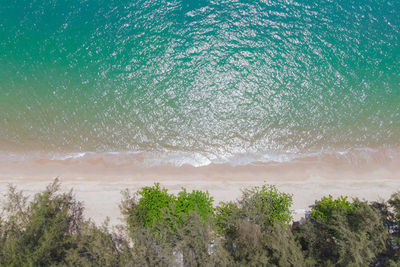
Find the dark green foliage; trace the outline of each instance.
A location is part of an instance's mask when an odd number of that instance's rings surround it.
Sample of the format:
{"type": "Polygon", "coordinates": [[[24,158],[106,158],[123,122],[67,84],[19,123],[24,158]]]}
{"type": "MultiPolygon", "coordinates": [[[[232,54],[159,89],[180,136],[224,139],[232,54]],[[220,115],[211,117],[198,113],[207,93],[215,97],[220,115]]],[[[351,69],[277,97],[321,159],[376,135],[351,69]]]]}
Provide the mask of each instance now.
{"type": "Polygon", "coordinates": [[[197,212],[191,211],[186,218],[187,222],[183,226],[178,228],[176,235],[177,244],[176,251],[182,255],[184,266],[232,266],[231,257],[221,244],[220,239],[215,233],[212,221],[202,219],[197,212]]]}
{"type": "Polygon", "coordinates": [[[292,219],[290,208],[292,204],[292,196],[283,192],[279,192],[275,186],[271,185],[264,185],[261,187],[256,187],[249,189],[244,190],[242,194],[242,198],[238,200],[238,204],[243,214],[253,221],[259,224],[273,224],[276,222],[289,223],[292,219]]]}
{"type": "Polygon", "coordinates": [[[68,266],[120,266],[121,250],[119,247],[125,242],[122,236],[118,236],[109,232],[108,227],[108,223],[99,228],[91,222],[87,222],[82,224],[79,234],[74,236],[74,249],[68,250],[65,261],[68,266]]]}
{"type": "Polygon", "coordinates": [[[117,231],[110,232],[108,224],[98,227],[93,223],[82,218],[83,207],[70,193],[59,193],[59,184],[57,180],[29,201],[23,194],[10,187],[3,206],[0,221],[0,266],[271,266],[400,266],[400,193],[395,194],[386,202],[375,202],[371,204],[355,199],[351,202],[345,197],[334,199],[331,195],[315,203],[310,213],[303,222],[290,225],[292,196],[278,191],[274,186],[257,187],[243,191],[242,197],[236,202],[226,202],[213,209],[213,200],[207,192],[197,191],[188,192],[184,189],[174,196],[158,185],[143,188],[134,195],[125,190],[121,208],[127,224],[119,227],[117,231]]]}
{"type": "Polygon", "coordinates": [[[65,260],[68,250],[73,249],[73,235],[79,231],[79,224],[82,219],[82,207],[80,203],[74,200],[71,193],[65,194],[56,194],[60,184],[56,181],[48,187],[43,193],[37,194],[29,205],[26,205],[26,199],[23,198],[21,193],[16,193],[15,188],[10,189],[8,197],[8,204],[4,209],[8,213],[8,217],[3,219],[1,227],[2,247],[2,252],[1,263],[5,265],[24,266],[48,266],[55,263],[61,263],[65,260]]]}
{"type": "Polygon", "coordinates": [[[190,211],[188,216],[184,217],[185,223],[178,223],[178,218],[171,213],[163,214],[161,218],[164,218],[170,223],[178,226],[173,229],[164,223],[160,222],[156,222],[150,227],[146,227],[136,228],[134,232],[128,231],[128,235],[130,239],[130,244],[126,243],[124,248],[125,254],[122,261],[124,266],[232,266],[232,262],[230,256],[224,248],[213,230],[212,221],[208,220],[204,221],[195,211],[190,211]]]}
{"type": "Polygon", "coordinates": [[[337,201],[327,197],[313,205],[311,215],[307,216],[305,223],[294,231],[301,241],[303,248],[307,253],[308,258],[316,261],[319,265],[326,266],[332,265],[339,266],[367,266],[372,263],[376,256],[384,250],[387,237],[387,233],[377,211],[365,202],[354,199],[350,205],[345,198],[341,198],[337,201]]]}
{"type": "Polygon", "coordinates": [[[32,201],[28,205],[26,196],[10,187],[3,209],[0,230],[0,265],[5,266],[53,266],[57,265],[76,266],[100,265],[117,263],[119,253],[116,248],[116,244],[108,232],[99,230],[92,224],[82,219],[83,208],[81,204],[75,200],[71,192],[62,194],[58,192],[60,186],[57,180],[43,192],[35,195],[32,201]]]}
{"type": "Polygon", "coordinates": [[[236,265],[243,266],[304,266],[305,264],[303,254],[298,243],[294,237],[289,226],[279,222],[264,228],[263,229],[260,225],[250,221],[237,219],[235,222],[235,229],[236,230],[225,236],[225,246],[233,258],[236,265]]]}
{"type": "Polygon", "coordinates": [[[238,200],[237,205],[233,202],[222,202],[216,209],[216,215],[215,217],[216,223],[219,227],[221,232],[227,234],[228,232],[237,231],[233,228],[237,227],[233,221],[237,219],[243,219],[251,221],[263,227],[267,227],[277,223],[288,224],[292,218],[290,208],[292,204],[292,197],[291,195],[279,192],[275,186],[264,186],[243,190],[242,198],[238,200]]]}
{"type": "Polygon", "coordinates": [[[174,245],[172,245],[168,242],[167,235],[156,235],[151,225],[151,227],[136,227],[134,231],[129,231],[126,235],[130,242],[124,243],[124,254],[122,258],[122,266],[150,266],[173,266],[176,261],[176,258],[174,254],[174,245]]]}
{"type": "Polygon", "coordinates": [[[232,202],[222,203],[216,209],[216,213],[215,220],[221,234],[225,235],[225,240],[224,245],[235,261],[235,265],[244,266],[301,266],[305,265],[304,257],[299,245],[291,232],[289,224],[291,217],[290,207],[292,202],[292,196],[280,192],[273,186],[264,186],[262,187],[257,187],[243,191],[242,198],[238,200],[237,204],[232,202]]]}
{"type": "Polygon", "coordinates": [[[400,250],[400,192],[396,192],[398,193],[393,194],[387,203],[387,216],[385,219],[387,226],[391,231],[392,235],[391,234],[392,240],[391,239],[392,244],[392,247],[397,247],[397,250],[400,250]]]}
{"type": "MultiPolygon", "coordinates": [[[[211,241],[215,240],[210,238],[214,236],[212,227],[214,213],[213,204],[213,199],[209,196],[208,192],[196,191],[189,193],[184,189],[178,193],[177,197],[168,193],[166,189],[160,189],[159,184],[155,184],[155,186],[143,188],[135,195],[130,194],[129,191],[125,191],[123,200],[121,204],[121,210],[127,220],[128,232],[133,244],[130,248],[132,262],[139,263],[144,266],[167,266],[179,261],[179,255],[181,255],[182,261],[193,266],[208,262],[214,262],[214,256],[217,253],[210,254],[211,241]],[[138,201],[135,196],[139,197],[138,201]]],[[[224,249],[217,249],[218,253],[224,249]]]]}
{"type": "Polygon", "coordinates": [[[240,211],[239,207],[238,207],[234,202],[231,201],[227,202],[221,202],[219,206],[216,207],[215,221],[219,231],[222,235],[226,235],[230,236],[234,234],[236,230],[236,223],[235,219],[239,217],[240,211]]]}
{"type": "Polygon", "coordinates": [[[388,266],[400,266],[400,192],[396,192],[398,193],[393,194],[387,202],[373,202],[372,205],[379,213],[381,215],[381,219],[386,228],[390,234],[387,240],[387,250],[383,253],[382,253],[378,259],[378,263],[382,265],[384,264],[388,266]]]}

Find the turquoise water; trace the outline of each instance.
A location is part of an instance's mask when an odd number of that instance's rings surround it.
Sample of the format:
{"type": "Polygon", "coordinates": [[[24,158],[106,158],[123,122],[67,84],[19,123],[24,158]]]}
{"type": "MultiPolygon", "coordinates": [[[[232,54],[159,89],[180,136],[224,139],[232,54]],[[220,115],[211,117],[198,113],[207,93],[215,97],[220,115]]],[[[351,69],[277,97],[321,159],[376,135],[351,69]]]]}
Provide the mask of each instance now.
{"type": "Polygon", "coordinates": [[[241,156],[267,158],[272,155],[293,155],[354,149],[398,148],[400,144],[400,4],[397,0],[335,1],[137,1],[54,0],[43,1],[1,0],[0,9],[0,151],[53,151],[58,153],[101,152],[172,152],[184,155],[193,154],[215,159],[237,158],[241,156]]]}

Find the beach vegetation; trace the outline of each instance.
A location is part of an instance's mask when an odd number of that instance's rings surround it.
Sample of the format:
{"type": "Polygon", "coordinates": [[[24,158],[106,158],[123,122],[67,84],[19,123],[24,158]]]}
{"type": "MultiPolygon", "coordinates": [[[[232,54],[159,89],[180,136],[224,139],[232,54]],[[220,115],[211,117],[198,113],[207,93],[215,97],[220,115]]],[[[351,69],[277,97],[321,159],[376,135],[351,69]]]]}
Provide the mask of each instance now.
{"type": "Polygon", "coordinates": [[[312,208],[311,215],[314,219],[318,219],[319,218],[325,220],[330,221],[333,215],[341,211],[347,212],[351,212],[355,207],[354,206],[348,199],[346,196],[341,196],[336,199],[334,199],[332,195],[327,196],[329,197],[323,197],[320,201],[316,202],[314,206],[312,208]]]}
{"type": "Polygon", "coordinates": [[[67,193],[59,193],[60,181],[56,180],[42,192],[35,195],[31,201],[14,187],[10,186],[2,206],[0,230],[0,266],[46,266],[63,265],[72,266],[103,265],[111,266],[116,263],[119,257],[118,243],[105,228],[97,228],[92,222],[83,220],[83,205],[75,199],[71,191],[67,193]]]}
{"type": "Polygon", "coordinates": [[[122,192],[123,196],[123,200],[120,206],[122,214],[126,217],[127,224],[131,227],[140,226],[151,226],[157,221],[159,222],[163,213],[161,212],[165,209],[171,209],[175,202],[177,198],[173,195],[168,193],[167,189],[161,188],[159,183],[155,183],[153,187],[144,187],[135,193],[137,194],[132,194],[128,189],[122,192]]]}
{"type": "Polygon", "coordinates": [[[195,211],[198,216],[204,221],[208,221],[212,218],[214,214],[213,199],[206,190],[205,192],[198,190],[194,190],[188,194],[187,189],[183,188],[178,194],[175,204],[175,213],[178,218],[180,222],[184,221],[184,217],[188,216],[190,212],[195,211]]]}
{"type": "Polygon", "coordinates": [[[141,262],[147,266],[165,265],[167,266],[172,264],[181,258],[186,266],[193,266],[197,261],[197,266],[202,262],[216,262],[220,260],[216,255],[224,252],[223,248],[213,243],[217,238],[213,230],[214,216],[213,198],[209,196],[209,193],[197,190],[190,192],[183,188],[176,196],[169,193],[165,188],[161,188],[158,183],[151,187],[145,187],[133,194],[127,190],[123,192],[123,199],[120,206],[127,224],[127,233],[133,244],[129,251],[134,262],[141,262]],[[216,252],[210,253],[211,245],[216,252]]]}
{"type": "Polygon", "coordinates": [[[315,203],[312,207],[311,214],[307,216],[302,224],[293,231],[300,241],[303,250],[308,258],[315,261],[318,265],[325,266],[368,266],[373,263],[376,257],[386,249],[387,232],[378,211],[366,202],[355,199],[350,203],[346,198],[342,197],[334,200],[330,195],[315,203]]]}
{"type": "Polygon", "coordinates": [[[187,217],[191,211],[195,211],[199,215],[201,219],[205,221],[213,218],[214,213],[213,198],[209,196],[209,193],[197,190],[190,192],[183,188],[176,196],[168,192],[166,188],[161,188],[160,184],[156,183],[151,187],[144,187],[142,188],[134,194],[128,190],[122,191],[123,197],[120,207],[121,211],[125,218],[129,227],[133,229],[137,226],[150,227],[157,222],[158,223],[168,224],[171,228],[177,223],[181,224],[185,222],[185,217],[187,217]],[[172,220],[172,216],[176,218],[176,220],[172,220]],[[171,224],[167,222],[171,220],[171,224]]]}
{"type": "Polygon", "coordinates": [[[292,219],[292,212],[290,209],[293,202],[292,195],[281,192],[273,185],[264,185],[260,187],[258,186],[252,188],[244,189],[242,192],[242,197],[238,201],[238,206],[241,211],[241,214],[246,217],[251,221],[260,225],[272,225],[279,222],[281,223],[288,224],[292,219]]]}
{"type": "Polygon", "coordinates": [[[395,192],[397,193],[392,194],[388,201],[377,201],[372,203],[372,205],[379,213],[381,217],[381,220],[388,232],[389,233],[386,244],[387,249],[377,258],[377,262],[382,265],[389,266],[400,266],[400,192],[395,192]]]}
{"type": "Polygon", "coordinates": [[[218,230],[224,237],[224,245],[226,249],[231,255],[236,265],[251,266],[302,266],[305,264],[303,254],[299,244],[293,235],[290,228],[292,196],[281,192],[274,186],[267,186],[262,186],[243,190],[241,198],[236,202],[223,202],[216,208],[215,219],[218,230]]]}
{"type": "Polygon", "coordinates": [[[246,189],[237,201],[222,202],[214,208],[212,197],[207,192],[196,190],[190,192],[183,188],[175,196],[157,184],[139,189],[135,194],[128,190],[124,191],[120,207],[125,219],[121,225],[111,228],[107,220],[101,227],[83,217],[84,205],[75,199],[72,191],[61,193],[59,180],[55,180],[43,191],[30,198],[11,185],[3,200],[0,219],[0,266],[398,266],[400,262],[400,193],[393,194],[389,200],[369,203],[358,199],[324,197],[311,206],[310,213],[300,221],[293,222],[291,210],[292,195],[280,192],[276,187],[268,185],[246,189]]]}

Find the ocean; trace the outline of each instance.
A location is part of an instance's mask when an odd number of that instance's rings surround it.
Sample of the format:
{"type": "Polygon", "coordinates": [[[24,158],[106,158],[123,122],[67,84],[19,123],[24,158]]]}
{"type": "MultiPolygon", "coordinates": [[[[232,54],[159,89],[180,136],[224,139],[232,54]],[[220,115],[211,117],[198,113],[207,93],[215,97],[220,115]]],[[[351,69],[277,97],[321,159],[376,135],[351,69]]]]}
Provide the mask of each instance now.
{"type": "Polygon", "coordinates": [[[0,161],[22,161],[31,158],[61,161],[71,159],[86,159],[102,157],[106,161],[125,161],[150,166],[166,164],[202,166],[212,164],[246,165],[261,162],[289,162],[311,157],[323,159],[327,157],[358,162],[399,160],[400,155],[400,4],[395,0],[282,1],[256,0],[177,1],[53,0],[43,1],[1,0],[0,9],[0,161]]]}

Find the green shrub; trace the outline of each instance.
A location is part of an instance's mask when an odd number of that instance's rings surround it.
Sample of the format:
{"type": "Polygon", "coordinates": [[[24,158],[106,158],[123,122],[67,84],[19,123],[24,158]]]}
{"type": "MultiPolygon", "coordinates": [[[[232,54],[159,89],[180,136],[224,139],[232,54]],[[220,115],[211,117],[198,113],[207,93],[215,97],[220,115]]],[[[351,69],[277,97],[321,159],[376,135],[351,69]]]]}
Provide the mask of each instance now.
{"type": "Polygon", "coordinates": [[[186,218],[187,222],[177,229],[176,236],[177,244],[176,251],[183,256],[183,266],[232,266],[233,262],[229,254],[223,246],[220,239],[216,234],[212,220],[204,220],[196,211],[190,211],[186,218]]]}
{"type": "Polygon", "coordinates": [[[97,227],[93,222],[87,222],[82,224],[79,234],[74,235],[74,248],[67,251],[65,262],[65,265],[70,266],[119,266],[121,261],[121,245],[126,242],[123,237],[114,233],[110,233],[108,229],[109,227],[107,222],[101,227],[97,227]]]}
{"type": "Polygon", "coordinates": [[[242,196],[236,203],[232,202],[222,202],[216,209],[215,221],[219,231],[224,237],[224,246],[234,259],[235,265],[244,266],[303,266],[305,262],[299,243],[295,240],[290,228],[289,223],[292,218],[290,208],[292,201],[292,196],[278,191],[275,186],[265,186],[244,190],[242,196]]]}
{"type": "Polygon", "coordinates": [[[208,193],[196,190],[189,193],[183,188],[176,197],[168,193],[166,189],[161,189],[156,183],[153,187],[143,188],[134,195],[125,190],[121,210],[127,220],[128,228],[128,233],[133,245],[126,248],[129,252],[125,259],[128,265],[141,266],[163,266],[180,265],[180,261],[186,266],[229,266],[224,262],[229,262],[229,257],[221,258],[216,255],[230,256],[219,243],[213,245],[214,253],[209,253],[213,243],[217,238],[212,219],[214,215],[213,200],[208,193]]]}
{"type": "Polygon", "coordinates": [[[273,185],[264,185],[261,187],[256,187],[249,189],[243,190],[241,199],[239,199],[238,204],[243,214],[248,217],[249,220],[261,225],[270,225],[279,222],[288,224],[292,219],[292,213],[290,209],[292,202],[292,195],[281,192],[273,185]]]}
{"type": "Polygon", "coordinates": [[[215,221],[218,228],[220,234],[230,236],[234,234],[236,230],[236,221],[240,216],[240,209],[234,202],[230,201],[228,202],[220,202],[219,206],[216,207],[215,211],[215,221]]]}
{"type": "Polygon", "coordinates": [[[352,203],[348,203],[345,197],[336,201],[329,197],[317,202],[312,208],[311,215],[307,216],[305,222],[295,230],[296,235],[299,239],[309,259],[318,263],[318,265],[325,266],[333,265],[338,266],[367,266],[373,262],[378,254],[384,250],[387,237],[387,232],[381,220],[379,213],[366,202],[354,199],[352,203]]]}
{"type": "Polygon", "coordinates": [[[396,193],[392,194],[388,201],[374,202],[373,201],[372,205],[379,213],[382,221],[385,227],[389,231],[389,235],[387,241],[387,249],[377,260],[381,265],[385,264],[385,266],[400,266],[400,192],[396,193]]]}
{"type": "Polygon", "coordinates": [[[167,221],[172,219],[168,216],[164,216],[162,215],[172,214],[179,219],[175,222],[181,223],[185,222],[183,217],[188,216],[190,211],[196,211],[199,216],[204,220],[207,220],[213,217],[214,210],[213,205],[213,198],[206,192],[195,190],[189,193],[184,188],[179,192],[177,197],[168,193],[167,189],[159,187],[161,186],[157,183],[152,187],[145,187],[140,190],[134,196],[127,190],[123,192],[123,200],[120,206],[122,214],[125,216],[129,227],[139,226],[148,227],[152,226],[156,222],[163,222],[173,227],[175,226],[167,221]]]}
{"type": "Polygon", "coordinates": [[[126,236],[129,237],[129,242],[122,243],[123,245],[122,266],[150,266],[174,266],[176,262],[176,257],[174,254],[175,245],[170,243],[170,239],[165,233],[162,235],[156,235],[153,229],[157,224],[156,220],[151,227],[143,227],[139,226],[135,227],[134,231],[129,230],[126,236]]]}
{"type": "Polygon", "coordinates": [[[74,199],[71,191],[67,193],[59,193],[60,184],[57,179],[43,191],[35,195],[32,201],[28,203],[28,198],[14,188],[10,187],[3,206],[0,228],[0,266],[7,266],[91,266],[118,265],[120,252],[117,248],[117,243],[105,229],[98,228],[93,224],[83,219],[83,205],[74,199]]]}
{"type": "Polygon", "coordinates": [[[208,195],[210,193],[197,190],[195,190],[190,193],[188,193],[184,187],[178,194],[175,204],[175,212],[176,216],[182,220],[182,216],[188,216],[190,211],[195,211],[200,217],[204,221],[208,220],[212,217],[214,213],[213,202],[213,198],[208,195]]]}
{"type": "Polygon", "coordinates": [[[168,193],[167,188],[160,189],[159,183],[157,183],[152,187],[144,187],[136,193],[141,197],[139,198],[136,213],[138,220],[142,222],[144,226],[151,226],[155,221],[160,221],[161,210],[165,208],[170,208],[175,203],[176,199],[174,196],[168,193]]]}
{"type": "Polygon", "coordinates": [[[57,180],[53,184],[49,185],[45,191],[35,195],[33,201],[27,204],[26,200],[21,193],[17,193],[15,189],[11,187],[8,194],[8,201],[3,211],[9,216],[3,218],[1,227],[2,245],[1,261],[2,265],[27,266],[46,266],[53,265],[64,261],[68,250],[73,249],[73,235],[79,231],[83,208],[80,203],[74,199],[71,192],[67,194],[57,194],[60,185],[57,180]]]}
{"type": "Polygon", "coordinates": [[[354,206],[348,201],[346,196],[340,196],[339,198],[335,199],[330,195],[327,197],[323,197],[322,200],[317,202],[313,207],[311,213],[312,217],[316,219],[320,218],[329,221],[331,220],[333,213],[340,211],[338,210],[342,210],[345,212],[351,212],[354,208],[354,206]]]}
{"type": "Polygon", "coordinates": [[[176,197],[156,184],[152,187],[144,187],[135,194],[125,190],[120,208],[126,219],[126,227],[120,227],[118,232],[109,232],[107,223],[99,228],[93,223],[83,219],[83,205],[74,198],[71,191],[67,193],[59,193],[60,183],[56,180],[42,192],[35,195],[31,201],[11,186],[2,208],[0,220],[0,266],[271,266],[397,266],[400,261],[400,193],[395,194],[386,202],[375,202],[370,205],[366,202],[355,199],[351,202],[345,197],[335,199],[331,196],[325,197],[315,203],[303,222],[290,228],[292,196],[278,191],[275,186],[263,186],[244,190],[241,198],[236,202],[223,202],[214,210],[213,201],[208,192],[196,191],[188,192],[183,188],[176,197]]]}

